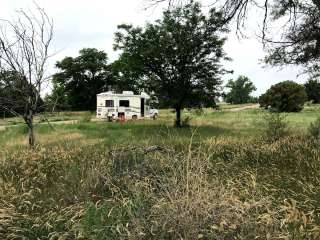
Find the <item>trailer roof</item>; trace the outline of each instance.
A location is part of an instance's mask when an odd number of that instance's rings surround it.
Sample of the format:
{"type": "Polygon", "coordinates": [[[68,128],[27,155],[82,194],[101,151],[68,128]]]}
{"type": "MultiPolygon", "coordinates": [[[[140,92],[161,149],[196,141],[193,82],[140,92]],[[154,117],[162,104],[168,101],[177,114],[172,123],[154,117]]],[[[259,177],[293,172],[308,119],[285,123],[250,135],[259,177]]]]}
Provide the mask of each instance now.
{"type": "Polygon", "coordinates": [[[136,96],[133,92],[127,91],[122,92],[124,93],[116,93],[112,92],[108,91],[110,92],[104,92],[96,95],[99,96],[104,96],[121,97],[135,97],[146,98],[150,98],[150,97],[147,93],[143,92],[141,94],[137,95],[136,96]]]}

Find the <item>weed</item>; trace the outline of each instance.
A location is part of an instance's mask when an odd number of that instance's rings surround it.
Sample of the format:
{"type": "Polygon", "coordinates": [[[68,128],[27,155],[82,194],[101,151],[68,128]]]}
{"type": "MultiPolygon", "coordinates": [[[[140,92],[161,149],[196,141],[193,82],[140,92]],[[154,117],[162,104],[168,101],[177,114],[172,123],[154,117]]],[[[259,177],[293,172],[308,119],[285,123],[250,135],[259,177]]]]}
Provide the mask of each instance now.
{"type": "Polygon", "coordinates": [[[273,142],[278,140],[288,135],[288,124],[286,120],[286,115],[278,112],[268,112],[264,117],[265,125],[264,134],[263,138],[269,142],[273,142]]]}
{"type": "Polygon", "coordinates": [[[81,117],[80,122],[85,123],[87,123],[91,121],[92,116],[91,112],[85,112],[81,117]]]}
{"type": "Polygon", "coordinates": [[[309,132],[309,133],[314,139],[319,140],[320,140],[320,118],[318,118],[313,122],[311,123],[309,129],[308,128],[309,132]]]}
{"type": "Polygon", "coordinates": [[[190,123],[192,119],[190,116],[185,117],[184,120],[183,118],[181,123],[182,127],[189,127],[192,125],[190,123]]]}

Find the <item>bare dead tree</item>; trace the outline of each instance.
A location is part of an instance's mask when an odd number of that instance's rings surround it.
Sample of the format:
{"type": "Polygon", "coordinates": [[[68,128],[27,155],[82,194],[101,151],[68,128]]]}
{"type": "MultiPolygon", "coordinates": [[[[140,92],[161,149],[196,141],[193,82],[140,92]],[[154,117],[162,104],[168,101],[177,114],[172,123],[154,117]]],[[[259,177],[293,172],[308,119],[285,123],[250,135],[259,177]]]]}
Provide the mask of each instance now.
{"type": "Polygon", "coordinates": [[[50,56],[49,49],[53,36],[53,22],[42,8],[36,5],[36,10],[32,11],[18,10],[16,19],[10,20],[0,19],[0,72],[10,72],[16,75],[15,81],[20,81],[24,84],[12,84],[15,93],[19,95],[19,99],[8,104],[8,99],[0,100],[0,107],[18,116],[22,116],[28,128],[29,147],[33,147],[35,143],[34,128],[34,122],[33,124],[34,115],[38,110],[41,97],[41,93],[44,83],[49,79],[45,76],[46,70],[46,65],[50,56]],[[20,108],[22,108],[22,112],[14,110],[20,108]]]}

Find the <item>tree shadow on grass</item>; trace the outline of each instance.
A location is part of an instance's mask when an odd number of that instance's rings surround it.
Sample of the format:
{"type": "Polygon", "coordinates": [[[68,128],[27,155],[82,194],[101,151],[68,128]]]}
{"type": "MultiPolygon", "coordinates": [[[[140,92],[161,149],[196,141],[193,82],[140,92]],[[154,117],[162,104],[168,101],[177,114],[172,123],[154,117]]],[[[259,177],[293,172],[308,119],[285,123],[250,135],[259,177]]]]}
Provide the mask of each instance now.
{"type": "Polygon", "coordinates": [[[67,128],[78,129],[81,133],[85,134],[87,138],[95,138],[104,139],[105,144],[110,145],[128,145],[137,144],[139,145],[144,143],[151,144],[173,144],[177,142],[182,143],[190,142],[191,136],[194,142],[206,140],[208,138],[223,136],[235,136],[235,133],[231,129],[212,126],[208,125],[198,126],[193,126],[182,128],[175,128],[172,126],[166,124],[155,122],[145,122],[135,123],[129,122],[124,124],[116,123],[89,123],[70,126],[66,126],[67,128]]]}

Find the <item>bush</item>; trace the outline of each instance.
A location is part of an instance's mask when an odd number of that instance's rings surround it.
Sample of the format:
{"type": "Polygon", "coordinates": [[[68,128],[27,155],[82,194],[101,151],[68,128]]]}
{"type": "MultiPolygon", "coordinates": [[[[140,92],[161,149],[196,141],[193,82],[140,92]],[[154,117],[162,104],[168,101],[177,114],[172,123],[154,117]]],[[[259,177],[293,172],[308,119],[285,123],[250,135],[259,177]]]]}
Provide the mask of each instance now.
{"type": "Polygon", "coordinates": [[[286,115],[282,114],[278,112],[271,112],[264,116],[265,123],[264,136],[265,140],[269,142],[273,142],[278,140],[288,135],[288,124],[286,120],[286,115]]]}
{"type": "Polygon", "coordinates": [[[192,119],[190,116],[188,116],[183,119],[182,120],[182,124],[181,122],[182,127],[186,127],[186,128],[190,127],[190,123],[192,119]]]}
{"type": "Polygon", "coordinates": [[[319,140],[320,140],[320,117],[318,118],[314,121],[314,122],[310,124],[309,131],[309,133],[314,139],[319,140]]]}
{"type": "Polygon", "coordinates": [[[308,100],[313,102],[314,103],[320,103],[320,82],[318,80],[314,80],[310,79],[304,84],[308,98],[308,100]]]}
{"type": "Polygon", "coordinates": [[[313,105],[313,101],[311,100],[312,101],[307,101],[305,104],[306,106],[311,107],[313,105]]]}
{"type": "Polygon", "coordinates": [[[194,111],[194,113],[198,116],[200,116],[204,114],[205,113],[203,108],[196,108],[194,111]]]}
{"type": "Polygon", "coordinates": [[[259,98],[259,102],[261,107],[270,108],[274,109],[275,111],[282,112],[298,112],[302,110],[305,102],[307,101],[307,95],[304,86],[301,85],[292,81],[285,81],[274,85],[264,94],[259,98]]]}
{"type": "Polygon", "coordinates": [[[80,122],[86,123],[91,121],[91,112],[85,112],[83,116],[81,117],[80,122]]]}

